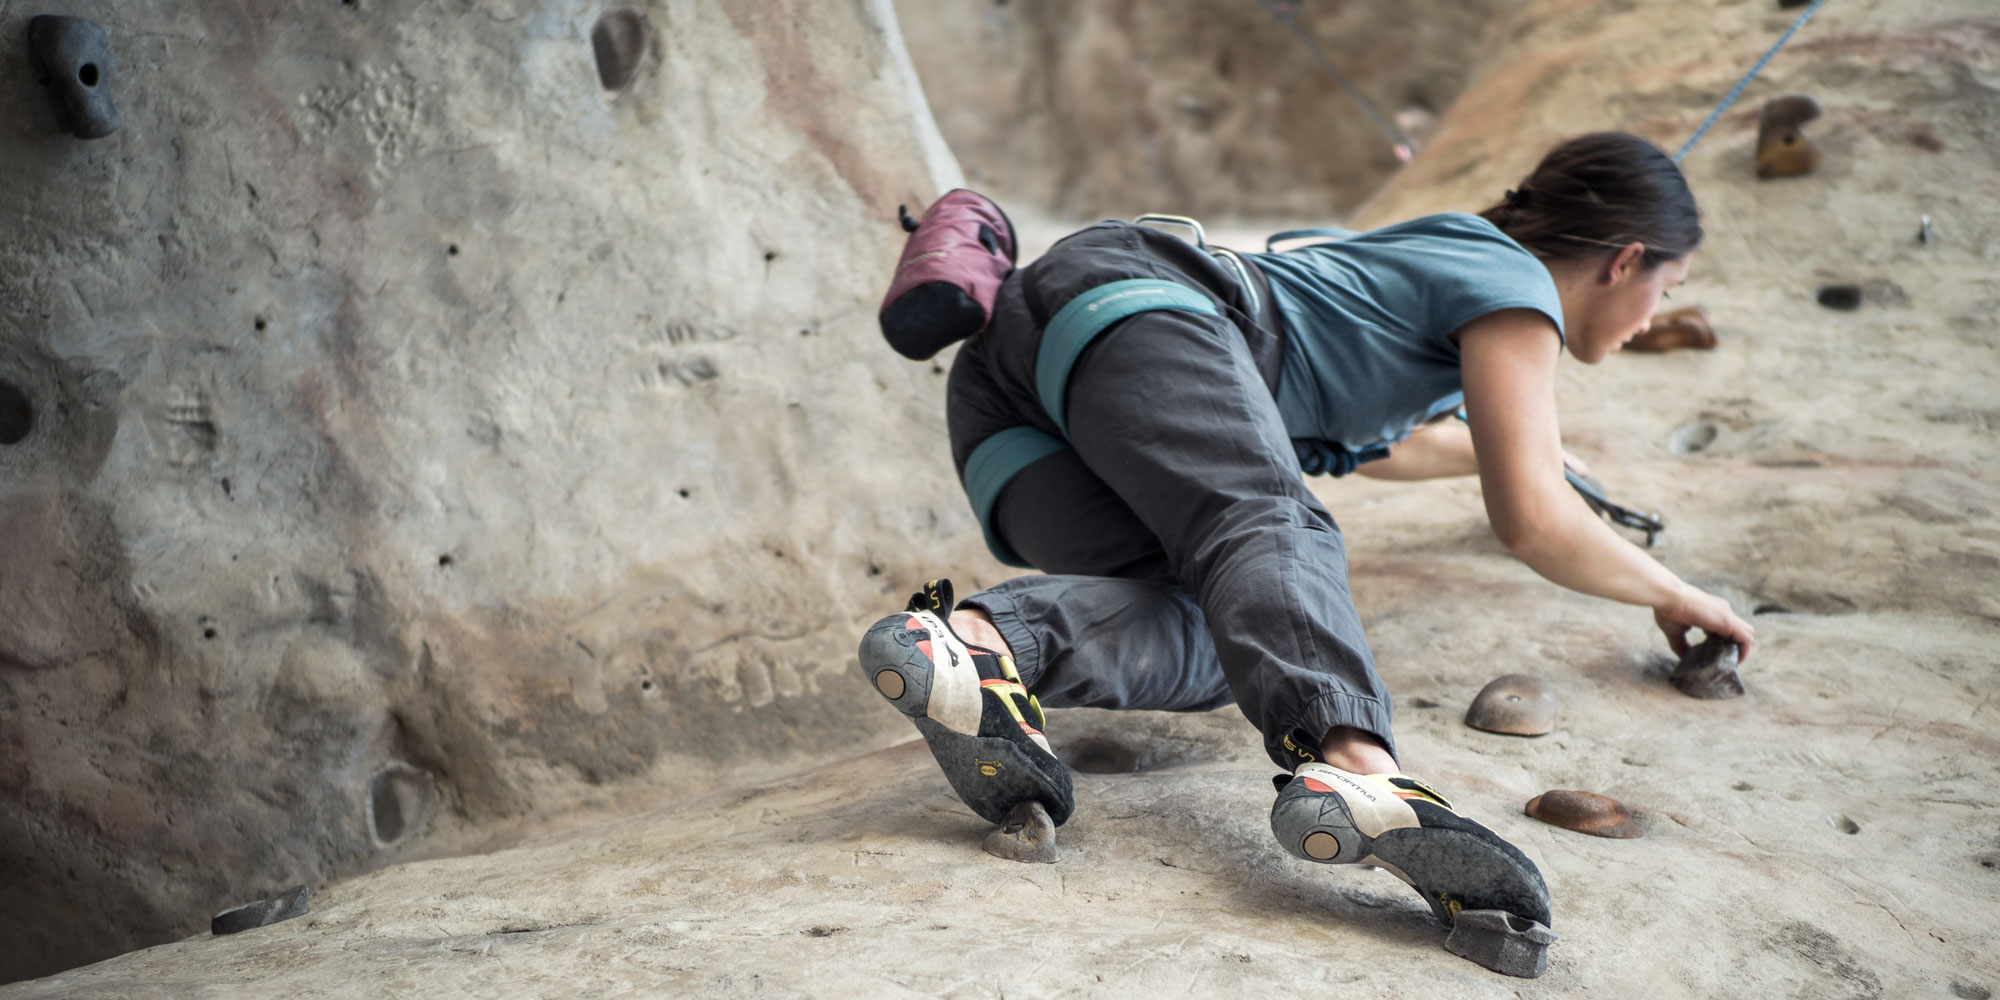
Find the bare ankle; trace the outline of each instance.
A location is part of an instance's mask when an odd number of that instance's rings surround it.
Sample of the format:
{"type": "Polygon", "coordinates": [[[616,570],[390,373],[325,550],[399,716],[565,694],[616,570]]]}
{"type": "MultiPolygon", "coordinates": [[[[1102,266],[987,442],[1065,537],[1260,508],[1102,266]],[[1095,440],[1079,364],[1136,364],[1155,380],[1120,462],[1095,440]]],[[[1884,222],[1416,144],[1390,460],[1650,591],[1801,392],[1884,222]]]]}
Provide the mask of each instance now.
{"type": "Polygon", "coordinates": [[[1322,760],[1329,765],[1354,773],[1363,774],[1394,773],[1399,766],[1381,741],[1371,733],[1351,727],[1335,727],[1328,732],[1321,745],[1322,760]]]}
{"type": "Polygon", "coordinates": [[[979,646],[1011,658],[1011,649],[989,617],[982,611],[971,608],[962,608],[952,612],[948,621],[949,626],[960,638],[973,645],[979,646]]]}

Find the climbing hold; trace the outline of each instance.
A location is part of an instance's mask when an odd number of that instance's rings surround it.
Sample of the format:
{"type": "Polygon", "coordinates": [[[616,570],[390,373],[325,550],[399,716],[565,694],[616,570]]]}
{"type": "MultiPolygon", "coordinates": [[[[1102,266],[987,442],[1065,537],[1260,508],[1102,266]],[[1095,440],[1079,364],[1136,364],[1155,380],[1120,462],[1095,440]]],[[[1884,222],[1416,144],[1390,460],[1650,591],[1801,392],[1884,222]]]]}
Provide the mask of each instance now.
{"type": "Polygon", "coordinates": [[[642,14],[632,10],[621,9],[608,12],[599,18],[591,34],[592,49],[601,85],[606,91],[619,92],[626,90],[636,78],[648,46],[649,26],[642,14]]]}
{"type": "Polygon", "coordinates": [[[1589,835],[1618,839],[1632,839],[1644,836],[1644,830],[1634,821],[1628,809],[1615,799],[1589,792],[1569,790],[1550,790],[1531,799],[1525,807],[1526,814],[1545,823],[1589,835]]]}
{"type": "Polygon", "coordinates": [[[29,21],[28,37],[34,60],[65,127],[78,138],[93,139],[109,136],[121,126],[120,116],[108,93],[114,64],[108,38],[99,26],[84,18],[55,15],[38,15],[29,21]]]}
{"type": "Polygon", "coordinates": [[[1760,116],[1756,155],[1756,170],[1760,178],[1795,176],[1812,173],[1821,163],[1821,151],[1799,130],[1802,124],[1819,116],[1822,108],[1814,98],[1800,93],[1774,98],[1765,105],[1760,116]]]}
{"type": "Polygon", "coordinates": [[[1862,303],[1863,295],[1859,287],[1852,284],[1834,284],[1822,287],[1817,294],[1817,301],[1824,307],[1844,311],[1852,311],[1858,309],[1862,303]]]}
{"type": "Polygon", "coordinates": [[[1701,307],[1689,307],[1654,316],[1648,329],[1635,337],[1625,345],[1625,351],[1660,352],[1684,348],[1711,349],[1717,345],[1717,339],[1701,307]]]}
{"type": "Polygon", "coordinates": [[[1445,945],[1448,951],[1502,974],[1524,978],[1537,978],[1547,970],[1547,949],[1558,939],[1554,932],[1538,921],[1499,910],[1464,910],[1457,913],[1445,945]]]}
{"type": "Polygon", "coordinates": [[[1734,641],[1725,635],[1710,635],[1701,643],[1689,649],[1669,676],[1669,681],[1683,693],[1691,697],[1710,700],[1734,698],[1745,694],[1745,689],[1738,670],[1738,650],[1734,641]]]}
{"type": "Polygon", "coordinates": [[[1554,729],[1557,709],[1557,699],[1553,688],[1539,678],[1521,674],[1508,674],[1495,679],[1483,688],[1469,707],[1465,717],[1465,724],[1480,730],[1513,735],[1536,736],[1547,734],[1554,729]]]}
{"type": "Polygon", "coordinates": [[[24,439],[33,429],[35,418],[34,408],[26,392],[4,379],[0,379],[0,445],[13,445],[24,439]]]}
{"type": "Polygon", "coordinates": [[[1038,801],[1028,801],[1017,805],[1010,810],[1002,824],[986,837],[983,846],[987,852],[1001,858],[1027,863],[1053,863],[1059,860],[1060,852],[1055,841],[1055,825],[1044,807],[1038,801]]]}
{"type": "Polygon", "coordinates": [[[224,935],[269,925],[303,915],[308,912],[309,888],[305,885],[299,885],[275,897],[237,906],[216,914],[211,920],[211,932],[215,935],[224,935]]]}

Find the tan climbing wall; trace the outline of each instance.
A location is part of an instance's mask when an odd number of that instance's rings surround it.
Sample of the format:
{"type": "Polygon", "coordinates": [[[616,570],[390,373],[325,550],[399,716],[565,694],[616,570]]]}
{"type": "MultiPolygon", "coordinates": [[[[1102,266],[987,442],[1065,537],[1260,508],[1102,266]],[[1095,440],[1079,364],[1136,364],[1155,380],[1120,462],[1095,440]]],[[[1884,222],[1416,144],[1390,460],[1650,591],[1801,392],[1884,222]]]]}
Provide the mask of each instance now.
{"type": "MultiPolygon", "coordinates": [[[[1325,218],[1351,210],[1399,166],[1387,139],[1258,0],[1199,0],[1171,3],[1110,0],[902,0],[897,4],[909,47],[941,128],[973,184],[1066,218],[1127,217],[1148,211],[1220,216],[1325,218]]],[[[1395,0],[1307,0],[1296,5],[1298,21],[1381,112],[1417,136],[1457,96],[1478,54],[1488,20],[1511,5],[1502,0],[1438,0],[1414,9],[1395,0]]]]}
{"type": "Polygon", "coordinates": [[[640,800],[887,739],[895,717],[856,713],[869,693],[846,677],[856,625],[937,564],[970,562],[980,547],[941,450],[940,370],[901,362],[880,344],[872,309],[899,242],[892,212],[956,182],[956,166],[931,125],[887,4],[411,0],[53,3],[46,8],[0,1],[0,411],[0,772],[0,981],[49,971],[197,929],[222,906],[409,858],[475,846],[518,823],[620,794],[640,800]],[[95,19],[110,35],[123,130],[91,143],[65,135],[26,62],[26,18],[48,9],[95,19]]]}

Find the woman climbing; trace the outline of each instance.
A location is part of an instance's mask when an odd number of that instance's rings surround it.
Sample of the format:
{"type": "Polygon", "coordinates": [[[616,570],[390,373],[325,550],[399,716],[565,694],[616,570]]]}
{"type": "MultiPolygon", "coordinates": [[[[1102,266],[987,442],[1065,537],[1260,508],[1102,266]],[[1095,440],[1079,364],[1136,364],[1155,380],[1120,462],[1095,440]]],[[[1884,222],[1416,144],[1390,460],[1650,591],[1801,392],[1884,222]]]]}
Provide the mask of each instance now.
{"type": "Polygon", "coordinates": [[[997,555],[1042,570],[956,602],[942,580],[866,632],[859,661],[870,683],[917,724],[954,789],[981,816],[1000,823],[1017,804],[1036,800],[1061,824],[1073,809],[1069,774],[1048,749],[1040,706],[1200,711],[1237,703],[1285,774],[1271,820],[1282,847],[1305,860],[1383,866],[1412,884],[1447,924],[1462,910],[1499,910],[1549,924],[1547,890],[1533,862],[1397,766],[1390,708],[1348,590],[1342,534],[1300,472],[1361,470],[1397,479],[1478,473],[1491,526],[1506,548],[1546,579],[1579,592],[1647,607],[1677,653],[1691,628],[1731,637],[1747,656],[1754,634],[1723,600],[1690,586],[1602,523],[1565,483],[1553,383],[1561,351],[1593,365],[1645,328],[1665,289],[1681,282],[1702,235],[1697,206],[1677,166],[1651,143],[1626,133],[1594,133],[1560,144],[1517,189],[1479,215],[1440,214],[1285,252],[1243,255],[1241,268],[1156,229],[1109,221],[1072,234],[1000,286],[990,326],[958,352],[947,387],[952,452],[997,555]],[[1466,422],[1439,421],[1463,405],[1466,422]]]}

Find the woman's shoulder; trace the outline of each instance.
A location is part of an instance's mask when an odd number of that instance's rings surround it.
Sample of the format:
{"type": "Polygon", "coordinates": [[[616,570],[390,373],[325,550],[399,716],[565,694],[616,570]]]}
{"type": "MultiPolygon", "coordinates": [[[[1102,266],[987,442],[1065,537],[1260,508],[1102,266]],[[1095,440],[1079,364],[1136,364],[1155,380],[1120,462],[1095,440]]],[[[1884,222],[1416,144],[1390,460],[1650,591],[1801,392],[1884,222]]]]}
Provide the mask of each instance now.
{"type": "Polygon", "coordinates": [[[1389,240],[1447,240],[1511,250],[1532,257],[1528,252],[1491,222],[1475,214],[1460,212],[1445,212],[1419,217],[1370,230],[1365,235],[1373,238],[1389,240]]]}

